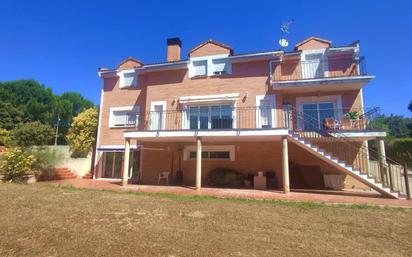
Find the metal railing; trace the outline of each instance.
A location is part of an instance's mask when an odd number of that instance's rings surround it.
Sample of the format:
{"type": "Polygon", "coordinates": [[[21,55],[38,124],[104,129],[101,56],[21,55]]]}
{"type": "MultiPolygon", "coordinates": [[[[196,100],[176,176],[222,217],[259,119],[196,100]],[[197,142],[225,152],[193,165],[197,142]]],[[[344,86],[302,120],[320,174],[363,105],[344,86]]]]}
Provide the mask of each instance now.
{"type": "Polygon", "coordinates": [[[325,78],[352,77],[350,76],[362,76],[367,75],[366,64],[365,58],[362,56],[357,58],[350,57],[342,58],[331,58],[318,60],[296,61],[281,62],[274,70],[273,79],[275,81],[286,81],[301,80],[325,78]]]}
{"type": "MultiPolygon", "coordinates": [[[[318,120],[309,115],[292,107],[286,111],[292,116],[297,117],[304,117],[306,123],[311,123],[311,130],[296,130],[292,127],[288,128],[309,142],[342,161],[351,166],[355,169],[360,171],[360,173],[365,174],[379,182],[385,187],[404,195],[410,195],[409,189],[408,174],[407,168],[403,165],[371,148],[364,142],[357,142],[344,134],[335,137],[332,130],[328,129],[323,126],[318,126],[318,120]]],[[[367,113],[362,114],[366,115],[367,113]]]]}
{"type": "Polygon", "coordinates": [[[277,122],[275,117],[282,117],[283,109],[268,107],[234,107],[226,105],[224,106],[203,106],[193,109],[189,108],[181,110],[155,111],[149,111],[140,115],[136,128],[138,130],[160,131],[165,130],[221,130],[244,129],[264,129],[285,128],[283,122],[277,122]]]}

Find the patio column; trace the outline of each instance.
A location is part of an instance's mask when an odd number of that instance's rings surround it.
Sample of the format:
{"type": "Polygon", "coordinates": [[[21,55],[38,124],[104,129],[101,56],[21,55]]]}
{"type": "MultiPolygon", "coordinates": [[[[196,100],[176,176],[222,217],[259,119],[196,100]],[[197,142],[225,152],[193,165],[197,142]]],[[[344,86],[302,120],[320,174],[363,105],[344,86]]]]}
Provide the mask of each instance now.
{"type": "Polygon", "coordinates": [[[386,164],[386,154],[384,140],[380,138],[378,138],[378,144],[379,162],[380,172],[382,183],[387,183],[386,174],[386,168],[385,170],[386,164]]]}
{"type": "Polygon", "coordinates": [[[201,189],[201,171],[202,153],[202,145],[201,138],[199,137],[198,136],[196,140],[197,142],[196,162],[196,189],[199,190],[201,189]]]}
{"type": "Polygon", "coordinates": [[[126,138],[125,140],[125,144],[124,161],[123,173],[122,182],[122,186],[126,186],[128,183],[129,169],[130,151],[130,138],[126,138]]]}
{"type": "Polygon", "coordinates": [[[282,142],[282,167],[283,181],[283,185],[284,193],[286,193],[286,194],[290,192],[289,175],[289,167],[288,148],[288,144],[287,137],[285,136],[281,138],[282,142]]]}

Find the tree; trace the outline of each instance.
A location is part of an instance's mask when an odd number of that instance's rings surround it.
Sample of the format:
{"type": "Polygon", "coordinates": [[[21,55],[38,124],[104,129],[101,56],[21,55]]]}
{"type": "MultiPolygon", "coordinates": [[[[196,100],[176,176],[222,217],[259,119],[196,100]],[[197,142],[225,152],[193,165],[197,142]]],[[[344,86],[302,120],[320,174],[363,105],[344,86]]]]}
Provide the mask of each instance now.
{"type": "Polygon", "coordinates": [[[33,146],[38,146],[51,144],[53,142],[54,134],[54,130],[52,126],[48,124],[43,124],[38,121],[33,122],[23,123],[18,125],[16,129],[11,132],[12,136],[12,144],[22,147],[33,146]]]}
{"type": "Polygon", "coordinates": [[[408,108],[412,113],[412,102],[411,100],[408,106],[408,108]]]}
{"type": "Polygon", "coordinates": [[[95,133],[97,128],[98,118],[98,112],[96,108],[89,108],[80,113],[79,115],[74,118],[66,137],[67,141],[72,152],[72,156],[77,157],[86,157],[93,145],[95,141],[95,133]]]}
{"type": "Polygon", "coordinates": [[[388,134],[388,136],[401,138],[402,137],[408,137],[412,135],[412,131],[410,129],[411,119],[405,118],[403,116],[390,114],[390,116],[380,115],[373,120],[372,120],[371,124],[370,124],[372,128],[376,128],[385,130],[388,134]]]}

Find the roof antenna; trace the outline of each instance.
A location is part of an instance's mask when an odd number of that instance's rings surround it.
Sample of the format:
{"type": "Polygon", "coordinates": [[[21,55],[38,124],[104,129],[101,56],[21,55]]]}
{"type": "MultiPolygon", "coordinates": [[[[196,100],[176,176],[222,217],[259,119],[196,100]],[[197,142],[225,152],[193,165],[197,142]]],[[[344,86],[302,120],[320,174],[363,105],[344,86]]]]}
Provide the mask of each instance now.
{"type": "Polygon", "coordinates": [[[281,36],[278,42],[281,47],[281,50],[284,51],[284,50],[289,44],[288,40],[285,38],[285,34],[290,34],[289,29],[291,25],[294,21],[293,18],[292,20],[284,22],[283,21],[280,27],[281,32],[281,36]]]}

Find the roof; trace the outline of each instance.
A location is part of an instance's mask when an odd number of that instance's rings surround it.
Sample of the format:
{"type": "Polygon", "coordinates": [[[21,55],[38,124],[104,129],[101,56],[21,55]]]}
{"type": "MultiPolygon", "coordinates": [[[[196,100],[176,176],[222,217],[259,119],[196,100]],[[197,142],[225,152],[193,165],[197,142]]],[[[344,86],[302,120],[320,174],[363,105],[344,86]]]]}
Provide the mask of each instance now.
{"type": "Polygon", "coordinates": [[[232,54],[233,50],[230,46],[224,44],[211,39],[208,39],[208,40],[202,43],[189,51],[189,54],[193,52],[207,44],[210,43],[214,44],[223,48],[229,49],[232,54]]]}
{"type": "Polygon", "coordinates": [[[119,63],[118,67],[119,67],[125,63],[129,61],[137,62],[138,63],[143,66],[143,62],[142,62],[139,60],[129,56],[129,57],[124,60],[120,63],[119,63]]]}
{"type": "Polygon", "coordinates": [[[308,38],[306,38],[306,39],[302,41],[297,43],[295,46],[295,48],[296,48],[306,43],[311,40],[315,40],[326,43],[331,45],[332,43],[332,41],[331,41],[317,37],[312,36],[308,38]]]}

